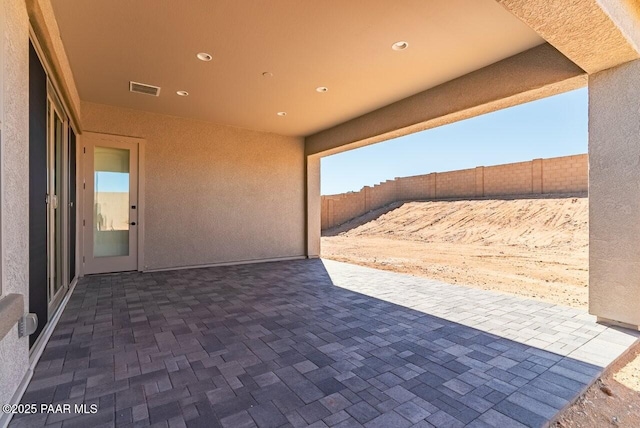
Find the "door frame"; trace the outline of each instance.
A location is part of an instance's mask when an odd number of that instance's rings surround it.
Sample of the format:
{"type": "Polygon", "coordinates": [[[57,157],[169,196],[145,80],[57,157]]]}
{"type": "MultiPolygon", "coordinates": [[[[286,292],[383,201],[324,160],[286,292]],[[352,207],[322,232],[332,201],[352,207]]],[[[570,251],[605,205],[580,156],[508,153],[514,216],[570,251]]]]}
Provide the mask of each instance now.
{"type": "Polygon", "coordinates": [[[50,320],[69,289],[69,282],[68,262],[69,252],[68,237],[69,219],[67,203],[69,198],[66,184],[69,180],[68,171],[68,118],[52,85],[48,81],[47,88],[47,100],[48,104],[47,121],[47,213],[47,223],[48,279],[47,283],[48,287],[48,319],[50,320]],[[55,195],[57,208],[50,208],[53,202],[52,197],[56,189],[53,186],[56,173],[55,167],[56,159],[55,118],[57,114],[62,124],[62,131],[60,153],[60,194],[55,195]],[[60,219],[60,230],[56,228],[56,210],[60,219]],[[58,291],[54,293],[56,281],[60,281],[62,285],[58,291]],[[55,273],[58,262],[60,266],[60,271],[56,277],[55,273]],[[59,240],[60,248],[56,248],[56,239],[59,240]],[[50,258],[55,255],[54,259],[50,258]]]}
{"type": "Polygon", "coordinates": [[[78,185],[79,179],[78,180],[79,165],[78,134],[70,123],[67,132],[67,171],[69,179],[67,182],[67,190],[68,228],[67,232],[68,246],[68,254],[67,265],[69,282],[72,283],[78,276],[78,223],[79,219],[78,202],[78,198],[79,190],[78,185]],[[75,172],[75,176],[73,182],[71,179],[71,165],[73,165],[75,172]],[[71,136],[73,133],[75,140],[72,153],[71,146],[71,136]],[[72,202],[71,200],[72,192],[76,199],[72,202]],[[71,249],[72,245],[74,249],[73,258],[71,254],[71,249]],[[73,259],[73,270],[70,266],[73,259]],[[72,240],[71,238],[71,232],[74,232],[72,240]],[[75,221],[71,222],[72,215],[75,221]]]}
{"type": "Polygon", "coordinates": [[[138,213],[137,226],[138,233],[137,240],[137,271],[144,271],[146,267],[144,257],[145,239],[145,167],[145,150],[146,140],[142,138],[84,131],[81,135],[76,135],[76,144],[79,155],[77,167],[78,192],[76,196],[76,202],[78,209],[78,222],[77,253],[78,263],[76,269],[80,278],[86,275],[85,261],[88,256],[86,245],[85,233],[92,233],[93,212],[87,212],[86,205],[88,196],[87,192],[93,189],[86,189],[88,170],[87,145],[86,141],[90,138],[105,141],[105,144],[124,142],[137,144],[138,152],[138,199],[137,209],[138,213]]]}

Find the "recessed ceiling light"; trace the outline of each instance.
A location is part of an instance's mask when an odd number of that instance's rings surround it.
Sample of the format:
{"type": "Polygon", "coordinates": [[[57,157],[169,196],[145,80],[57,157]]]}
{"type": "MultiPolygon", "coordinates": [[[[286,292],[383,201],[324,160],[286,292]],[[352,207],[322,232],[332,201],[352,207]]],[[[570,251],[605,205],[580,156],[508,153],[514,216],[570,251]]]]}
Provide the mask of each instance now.
{"type": "Polygon", "coordinates": [[[212,60],[212,55],[209,54],[204,52],[201,52],[197,54],[197,58],[200,60],[205,61],[207,62],[212,60]]]}
{"type": "Polygon", "coordinates": [[[183,96],[187,96],[190,94],[186,91],[182,90],[178,91],[177,90],[177,95],[181,96],[185,97],[183,96]]]}
{"type": "Polygon", "coordinates": [[[316,88],[316,91],[320,93],[324,93],[328,91],[328,88],[323,86],[321,86],[316,88]]]}
{"type": "Polygon", "coordinates": [[[287,115],[287,112],[283,111],[279,112],[278,111],[277,115],[283,117],[287,115]]]}
{"type": "Polygon", "coordinates": [[[400,51],[406,49],[408,46],[408,42],[404,41],[398,41],[392,45],[392,49],[398,51],[400,51]]]}
{"type": "Polygon", "coordinates": [[[273,73],[269,72],[264,72],[263,71],[262,76],[266,78],[273,77],[273,73]]]}

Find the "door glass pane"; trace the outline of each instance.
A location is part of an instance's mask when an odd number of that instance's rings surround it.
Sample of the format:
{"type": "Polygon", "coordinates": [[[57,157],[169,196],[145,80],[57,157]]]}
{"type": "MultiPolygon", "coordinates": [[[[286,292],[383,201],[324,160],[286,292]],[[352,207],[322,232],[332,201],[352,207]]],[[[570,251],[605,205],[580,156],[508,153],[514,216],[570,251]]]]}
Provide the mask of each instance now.
{"type": "Polygon", "coordinates": [[[129,150],[123,149],[100,147],[94,147],[94,213],[93,220],[94,242],[94,257],[104,257],[125,256],[129,255],[129,231],[130,195],[129,191],[130,171],[130,155],[129,150]]]}
{"type": "Polygon", "coordinates": [[[52,229],[52,211],[51,207],[52,199],[49,197],[52,190],[53,177],[51,163],[52,151],[51,149],[52,145],[50,139],[50,128],[56,126],[51,124],[51,104],[49,100],[47,103],[47,133],[46,156],[47,186],[47,211],[46,216],[47,228],[47,243],[46,241],[47,251],[47,303],[50,303],[53,298],[52,288],[51,284],[53,280],[53,268],[55,260],[54,251],[55,246],[52,242],[55,233],[52,229]]]}
{"type": "Polygon", "coordinates": [[[62,237],[63,213],[62,209],[63,191],[63,178],[62,173],[63,157],[63,144],[64,124],[58,115],[54,113],[54,136],[53,183],[55,199],[54,204],[54,247],[53,254],[55,262],[53,269],[53,280],[54,294],[63,286],[62,271],[62,256],[63,252],[62,241],[62,237]]]}

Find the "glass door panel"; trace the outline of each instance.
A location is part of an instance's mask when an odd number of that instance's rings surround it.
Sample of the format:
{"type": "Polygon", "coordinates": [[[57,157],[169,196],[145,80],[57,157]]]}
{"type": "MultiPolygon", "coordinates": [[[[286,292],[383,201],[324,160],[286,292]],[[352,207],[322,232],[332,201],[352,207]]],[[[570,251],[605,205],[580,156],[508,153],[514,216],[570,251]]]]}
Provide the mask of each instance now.
{"type": "Polygon", "coordinates": [[[94,151],[94,197],[93,230],[94,237],[93,254],[95,258],[106,257],[129,256],[130,208],[130,152],[126,149],[95,146],[94,151]]]}
{"type": "Polygon", "coordinates": [[[63,158],[64,124],[58,115],[54,111],[54,126],[53,169],[52,173],[54,202],[53,206],[54,218],[54,242],[53,257],[54,261],[53,276],[53,293],[54,295],[64,286],[62,262],[63,254],[62,230],[64,217],[62,208],[63,190],[63,158]]]}
{"type": "Polygon", "coordinates": [[[86,149],[84,217],[86,221],[84,237],[85,241],[84,270],[86,274],[137,270],[138,266],[138,143],[124,137],[108,136],[88,132],[83,135],[83,141],[86,149]]]}
{"type": "Polygon", "coordinates": [[[64,294],[68,287],[65,265],[66,255],[66,246],[65,234],[68,227],[66,217],[67,210],[65,206],[67,182],[65,163],[65,154],[67,149],[66,138],[66,130],[67,124],[57,103],[49,97],[48,111],[47,168],[47,212],[48,270],[48,315],[52,316],[62,300],[64,294]]]}

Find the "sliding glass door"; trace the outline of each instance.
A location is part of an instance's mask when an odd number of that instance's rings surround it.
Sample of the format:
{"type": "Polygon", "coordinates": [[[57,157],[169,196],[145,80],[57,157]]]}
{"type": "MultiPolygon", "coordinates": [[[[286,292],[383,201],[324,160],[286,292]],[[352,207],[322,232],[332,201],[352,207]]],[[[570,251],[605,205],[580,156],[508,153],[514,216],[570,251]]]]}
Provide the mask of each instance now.
{"type": "Polygon", "coordinates": [[[47,94],[47,76],[34,46],[30,43],[29,80],[29,301],[28,312],[35,313],[38,317],[38,325],[36,331],[29,338],[31,348],[40,335],[48,319],[49,288],[48,207],[48,162],[49,122],[50,112],[47,94]]]}
{"type": "Polygon", "coordinates": [[[29,51],[29,263],[29,311],[39,316],[36,332],[29,337],[31,349],[37,344],[43,330],[56,312],[75,274],[76,206],[75,202],[76,174],[76,141],[63,107],[48,77],[36,44],[30,42],[29,51]]]}
{"type": "Polygon", "coordinates": [[[49,112],[48,119],[48,141],[47,145],[48,185],[47,204],[48,226],[48,311],[50,316],[59,305],[69,285],[67,268],[67,247],[68,212],[67,205],[68,195],[67,188],[68,178],[66,158],[68,153],[67,140],[67,132],[68,126],[67,121],[54,97],[50,93],[48,105],[49,112]]]}

